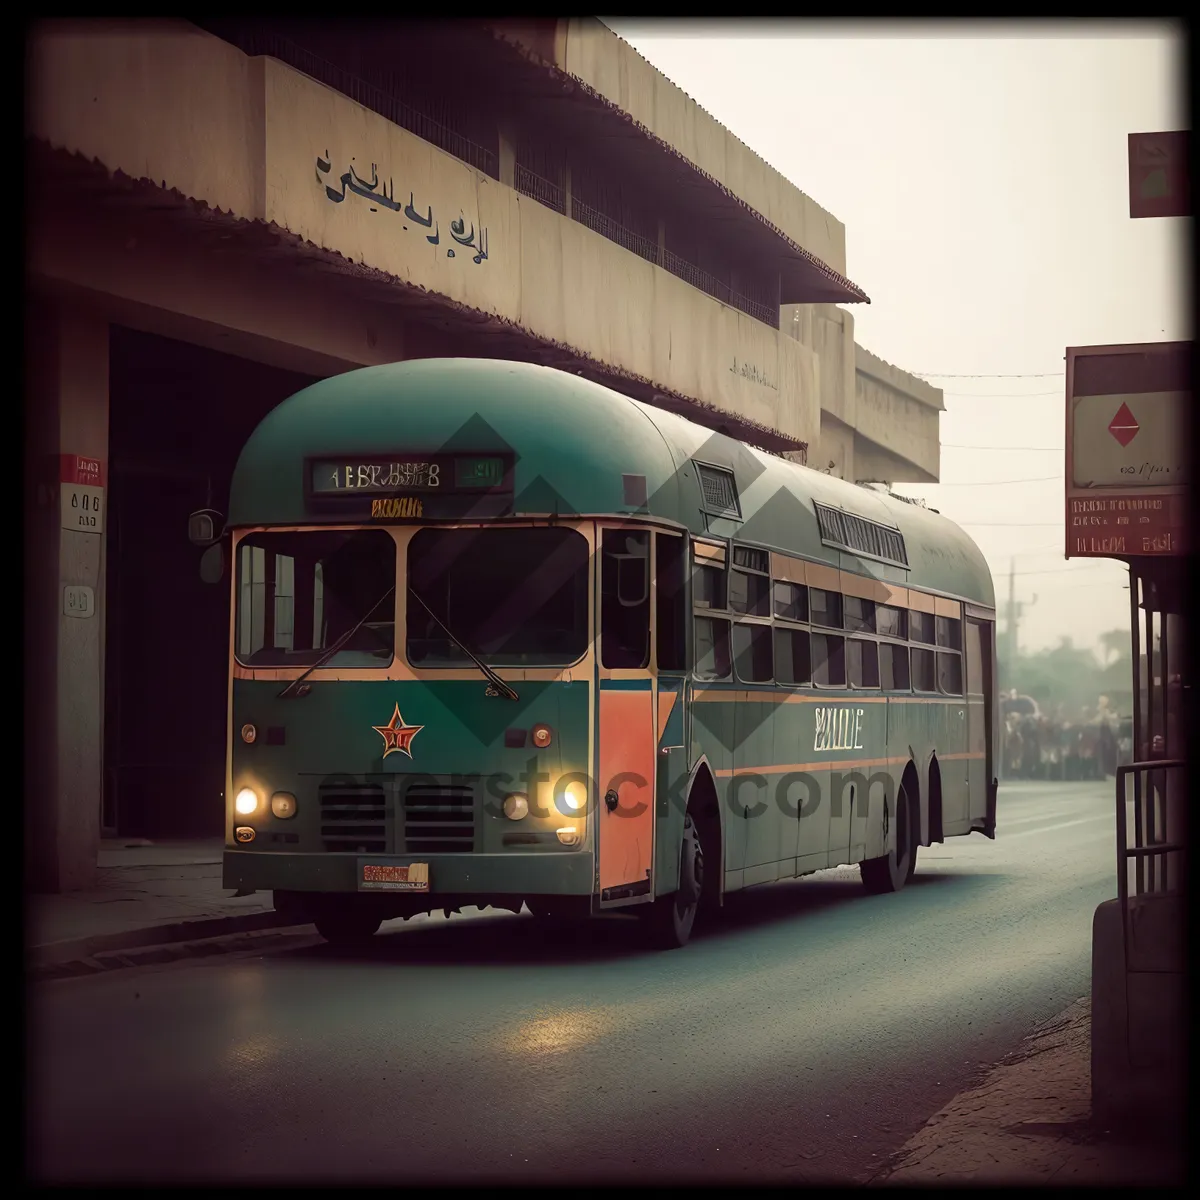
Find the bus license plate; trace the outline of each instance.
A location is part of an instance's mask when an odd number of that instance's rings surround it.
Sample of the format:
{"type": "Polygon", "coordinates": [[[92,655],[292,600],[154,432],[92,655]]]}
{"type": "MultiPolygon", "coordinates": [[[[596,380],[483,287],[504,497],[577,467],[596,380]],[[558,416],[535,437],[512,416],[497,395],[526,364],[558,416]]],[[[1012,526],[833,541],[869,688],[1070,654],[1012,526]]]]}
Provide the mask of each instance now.
{"type": "Polygon", "coordinates": [[[428,864],[422,863],[413,863],[407,866],[388,864],[364,863],[361,868],[360,890],[374,890],[416,892],[426,892],[430,891],[428,864]]]}

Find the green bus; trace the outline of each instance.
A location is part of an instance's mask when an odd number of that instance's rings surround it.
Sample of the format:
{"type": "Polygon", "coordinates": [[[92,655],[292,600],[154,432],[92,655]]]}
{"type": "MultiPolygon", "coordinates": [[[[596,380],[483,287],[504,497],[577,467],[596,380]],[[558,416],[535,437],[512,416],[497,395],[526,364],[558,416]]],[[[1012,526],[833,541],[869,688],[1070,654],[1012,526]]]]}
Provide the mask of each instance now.
{"type": "Polygon", "coordinates": [[[870,892],[897,891],[912,877],[919,847],[976,831],[994,837],[998,737],[992,575],[967,534],[932,510],[800,466],[563,371],[505,360],[425,359],[352,371],[314,384],[280,404],[258,426],[238,458],[225,522],[197,513],[190,528],[208,578],[224,578],[227,544],[232,587],[224,887],[273,893],[274,908],[337,943],[362,942],[387,919],[495,906],[557,922],[628,909],[655,945],[685,945],[697,919],[736,889],[856,863],[870,892]]]}

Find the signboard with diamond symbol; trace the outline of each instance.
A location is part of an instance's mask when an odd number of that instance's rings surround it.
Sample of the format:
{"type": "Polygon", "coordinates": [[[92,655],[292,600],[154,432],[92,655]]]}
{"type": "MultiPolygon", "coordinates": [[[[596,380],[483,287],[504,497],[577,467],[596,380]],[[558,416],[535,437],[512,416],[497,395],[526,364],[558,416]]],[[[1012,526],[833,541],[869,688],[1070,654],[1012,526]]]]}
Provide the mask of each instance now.
{"type": "Polygon", "coordinates": [[[1108,426],[1108,430],[1122,447],[1128,446],[1132,441],[1139,431],[1140,426],[1126,403],[1122,402],[1117,412],[1108,426]]]}

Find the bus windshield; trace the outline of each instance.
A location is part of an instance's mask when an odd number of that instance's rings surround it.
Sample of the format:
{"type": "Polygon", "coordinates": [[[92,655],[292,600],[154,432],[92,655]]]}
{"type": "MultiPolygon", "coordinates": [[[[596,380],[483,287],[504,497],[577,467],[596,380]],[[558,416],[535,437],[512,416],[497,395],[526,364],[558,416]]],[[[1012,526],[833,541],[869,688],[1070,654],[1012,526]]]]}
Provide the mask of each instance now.
{"type": "Polygon", "coordinates": [[[361,622],[360,627],[323,666],[387,667],[393,659],[395,642],[395,598],[396,550],[394,539],[384,530],[257,532],[239,542],[237,558],[237,607],[235,641],[237,659],[246,666],[309,666],[361,622]]]}
{"type": "Polygon", "coordinates": [[[588,643],[588,543],[579,533],[563,528],[492,528],[478,529],[423,529],[412,538],[408,551],[407,656],[411,665],[430,667],[471,666],[471,659],[453,639],[457,639],[489,666],[557,666],[571,664],[584,654],[588,643]],[[413,589],[454,635],[452,640],[411,593],[413,589]]]}

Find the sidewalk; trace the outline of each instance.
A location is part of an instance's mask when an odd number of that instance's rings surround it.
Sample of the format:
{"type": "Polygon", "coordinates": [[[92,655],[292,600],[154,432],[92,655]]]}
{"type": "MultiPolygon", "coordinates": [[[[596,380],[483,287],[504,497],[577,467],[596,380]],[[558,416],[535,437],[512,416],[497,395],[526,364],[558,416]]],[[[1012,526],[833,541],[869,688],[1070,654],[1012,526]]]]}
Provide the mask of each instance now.
{"type": "Polygon", "coordinates": [[[218,840],[153,844],[122,841],[104,843],[99,855],[96,887],[86,892],[27,896],[27,969],[39,976],[67,975],[128,964],[95,959],[103,954],[277,928],[285,924],[272,909],[270,892],[238,898],[221,886],[222,841],[218,840]]]}
{"type": "Polygon", "coordinates": [[[1020,1047],[991,1069],[981,1083],[947,1103],[868,1183],[894,1185],[1125,1185],[1170,1186],[1184,1182],[1183,1147],[1166,1139],[1141,1140],[1093,1124],[1090,1111],[1090,999],[1085,997],[1034,1031],[1020,1047]]]}

